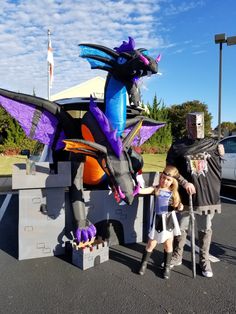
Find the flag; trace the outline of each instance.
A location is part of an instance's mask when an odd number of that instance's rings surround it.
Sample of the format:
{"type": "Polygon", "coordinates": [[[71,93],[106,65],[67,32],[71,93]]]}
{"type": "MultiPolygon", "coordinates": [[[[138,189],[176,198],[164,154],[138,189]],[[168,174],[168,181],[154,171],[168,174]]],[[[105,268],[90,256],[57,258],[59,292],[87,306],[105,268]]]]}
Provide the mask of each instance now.
{"type": "Polygon", "coordinates": [[[51,41],[51,40],[49,37],[48,44],[48,52],[47,59],[48,63],[49,79],[49,87],[52,88],[53,76],[54,67],[53,52],[51,41]]]}

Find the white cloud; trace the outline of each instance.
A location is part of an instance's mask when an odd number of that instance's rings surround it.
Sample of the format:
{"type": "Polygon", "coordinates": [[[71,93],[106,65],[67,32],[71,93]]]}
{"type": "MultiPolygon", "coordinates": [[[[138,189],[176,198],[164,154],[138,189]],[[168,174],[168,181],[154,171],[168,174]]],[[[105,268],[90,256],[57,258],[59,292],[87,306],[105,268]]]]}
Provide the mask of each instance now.
{"type": "Polygon", "coordinates": [[[112,48],[119,45],[130,36],[134,38],[137,46],[149,49],[154,57],[159,53],[158,49],[170,47],[174,44],[167,43],[159,31],[163,22],[159,16],[163,5],[170,8],[165,12],[169,14],[193,8],[194,2],[175,7],[169,1],[161,0],[123,0],[119,1],[109,0],[83,0],[77,1],[69,0],[65,1],[59,0],[21,0],[14,2],[2,0],[0,12],[0,87],[11,90],[32,94],[34,88],[38,97],[47,97],[47,29],[51,30],[51,37],[54,54],[55,67],[52,94],[80,83],[85,80],[98,75],[105,76],[106,72],[91,70],[89,64],[79,57],[79,43],[86,42],[101,44],[112,48]]]}
{"type": "Polygon", "coordinates": [[[201,54],[206,53],[206,50],[201,50],[193,52],[193,54],[198,55],[196,54],[201,54]]]}
{"type": "Polygon", "coordinates": [[[205,1],[200,0],[196,1],[198,0],[194,1],[187,1],[179,2],[175,1],[171,2],[170,0],[170,4],[165,10],[165,14],[168,15],[174,15],[189,11],[190,10],[197,8],[195,7],[203,6],[205,2],[205,1]]]}

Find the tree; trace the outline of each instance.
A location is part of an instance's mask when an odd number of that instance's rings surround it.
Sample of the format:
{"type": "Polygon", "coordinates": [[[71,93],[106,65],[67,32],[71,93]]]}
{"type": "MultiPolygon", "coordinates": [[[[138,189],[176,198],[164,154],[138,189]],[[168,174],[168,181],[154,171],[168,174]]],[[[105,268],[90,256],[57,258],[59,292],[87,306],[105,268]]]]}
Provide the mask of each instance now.
{"type": "Polygon", "coordinates": [[[175,139],[180,138],[186,135],[187,135],[186,126],[186,115],[187,113],[196,112],[204,112],[205,128],[205,134],[206,136],[210,135],[211,131],[211,124],[212,116],[208,111],[208,107],[207,105],[196,100],[192,100],[194,101],[188,101],[180,105],[172,105],[172,106],[168,108],[168,119],[171,123],[171,126],[172,134],[175,139]]]}
{"type": "MultiPolygon", "coordinates": [[[[232,123],[234,122],[222,122],[221,125],[221,130],[223,134],[225,133],[230,135],[230,133],[231,135],[233,131],[236,131],[236,122],[232,123]]],[[[218,126],[214,129],[217,131],[218,131],[218,126]]]]}
{"type": "Polygon", "coordinates": [[[9,115],[4,109],[4,108],[0,106],[0,133],[4,131],[7,127],[9,120],[11,119],[9,115]]]}
{"type": "Polygon", "coordinates": [[[158,130],[147,142],[148,143],[146,144],[151,146],[155,152],[166,152],[171,144],[172,143],[171,126],[169,122],[168,124],[168,111],[163,102],[157,100],[157,96],[155,95],[154,97],[152,106],[149,104],[147,104],[148,112],[148,116],[154,120],[166,123],[166,125],[158,130]]]}
{"type": "Polygon", "coordinates": [[[7,136],[7,132],[6,131],[8,127],[9,121],[11,119],[10,117],[4,109],[0,106],[0,144],[3,144],[4,140],[7,136]]]}
{"type": "Polygon", "coordinates": [[[37,141],[29,139],[25,134],[19,123],[8,114],[3,107],[0,106],[0,150],[1,154],[2,152],[6,154],[17,154],[23,149],[28,149],[32,152],[30,153],[35,153],[42,148],[42,144],[41,146],[37,141]]]}
{"type": "MultiPolygon", "coordinates": [[[[38,141],[29,139],[25,134],[19,123],[9,115],[5,109],[0,105],[0,151],[7,154],[11,154],[9,153],[15,154],[19,153],[23,149],[29,149],[32,154],[36,154],[42,150],[43,144],[39,143],[38,141]]],[[[33,88],[33,96],[36,96],[35,88],[33,88]]]]}

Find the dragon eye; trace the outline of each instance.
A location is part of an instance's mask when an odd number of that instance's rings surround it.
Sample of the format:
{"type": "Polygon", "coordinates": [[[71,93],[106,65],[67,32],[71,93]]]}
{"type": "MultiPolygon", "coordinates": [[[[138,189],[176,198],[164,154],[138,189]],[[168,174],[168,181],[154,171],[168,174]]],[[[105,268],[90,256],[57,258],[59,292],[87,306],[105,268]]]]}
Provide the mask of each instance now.
{"type": "Polygon", "coordinates": [[[127,62],[127,60],[123,57],[119,57],[117,61],[118,64],[123,64],[127,62]]]}

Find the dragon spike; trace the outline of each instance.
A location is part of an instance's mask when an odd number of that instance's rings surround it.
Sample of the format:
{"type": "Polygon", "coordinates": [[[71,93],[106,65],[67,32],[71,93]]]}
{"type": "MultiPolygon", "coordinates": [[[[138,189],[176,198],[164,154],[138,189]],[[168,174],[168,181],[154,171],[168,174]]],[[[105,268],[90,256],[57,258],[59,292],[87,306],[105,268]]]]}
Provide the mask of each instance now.
{"type": "Polygon", "coordinates": [[[93,115],[97,121],[103,131],[103,132],[112,148],[116,155],[116,156],[120,157],[121,154],[123,149],[122,141],[121,141],[120,137],[117,137],[117,129],[112,130],[109,121],[102,111],[98,108],[96,103],[93,99],[91,95],[90,97],[90,110],[93,115]]]}
{"type": "Polygon", "coordinates": [[[131,37],[127,37],[129,38],[129,42],[123,41],[123,42],[120,47],[115,47],[114,50],[119,53],[133,51],[135,47],[135,42],[133,38],[131,37]]]}
{"type": "Polygon", "coordinates": [[[135,42],[133,38],[132,37],[128,37],[129,39],[129,44],[132,48],[133,51],[135,47],[135,42]]]}
{"type": "Polygon", "coordinates": [[[161,54],[159,54],[156,59],[155,61],[158,63],[159,61],[160,63],[161,58],[161,54]]]}
{"type": "Polygon", "coordinates": [[[113,138],[116,139],[117,139],[117,135],[118,129],[117,128],[112,131],[110,132],[113,133],[113,138]]]}

